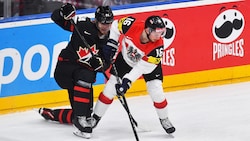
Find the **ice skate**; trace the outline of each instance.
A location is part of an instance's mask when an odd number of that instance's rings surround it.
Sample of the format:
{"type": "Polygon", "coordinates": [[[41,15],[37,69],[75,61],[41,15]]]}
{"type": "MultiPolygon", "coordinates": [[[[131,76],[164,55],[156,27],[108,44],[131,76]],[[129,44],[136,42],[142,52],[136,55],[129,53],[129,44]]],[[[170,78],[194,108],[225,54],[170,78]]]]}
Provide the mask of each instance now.
{"type": "Polygon", "coordinates": [[[169,134],[171,134],[175,132],[175,126],[174,128],[171,122],[170,122],[168,118],[164,118],[166,119],[160,119],[160,122],[165,131],[169,134]]]}
{"type": "Polygon", "coordinates": [[[73,131],[73,134],[80,137],[88,139],[91,138],[91,133],[84,132],[80,131],[77,127],[76,128],[74,124],[75,131],[73,131]]]}
{"type": "Polygon", "coordinates": [[[92,128],[95,128],[99,122],[101,118],[102,117],[100,117],[95,114],[93,114],[93,116],[88,119],[91,124],[92,128]]]}
{"type": "Polygon", "coordinates": [[[39,108],[38,113],[46,120],[52,120],[53,122],[54,118],[54,115],[53,110],[46,108],[39,108]]]}
{"type": "Polygon", "coordinates": [[[76,129],[73,133],[74,134],[77,136],[88,139],[91,138],[92,129],[90,121],[89,122],[85,116],[79,116],[73,119],[73,124],[76,129]]]}

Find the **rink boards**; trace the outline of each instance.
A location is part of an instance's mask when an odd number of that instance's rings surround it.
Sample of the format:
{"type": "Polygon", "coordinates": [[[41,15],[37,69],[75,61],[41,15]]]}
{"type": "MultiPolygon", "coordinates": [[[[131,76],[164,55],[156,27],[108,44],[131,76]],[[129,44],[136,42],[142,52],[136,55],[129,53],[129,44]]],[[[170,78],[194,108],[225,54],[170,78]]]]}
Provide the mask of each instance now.
{"type": "MultiPolygon", "coordinates": [[[[164,79],[164,87],[165,91],[169,91],[222,84],[246,81],[250,81],[250,55],[249,38],[249,28],[248,21],[250,20],[249,7],[250,2],[237,0],[205,1],[174,3],[162,2],[146,4],[142,7],[135,5],[124,7],[118,6],[113,8],[116,18],[123,17],[129,15],[139,18],[144,19],[148,16],[153,14],[162,16],[167,24],[167,33],[164,39],[165,45],[164,56],[162,60],[164,79]]],[[[68,100],[66,91],[60,89],[54,81],[53,74],[58,54],[62,48],[66,46],[70,37],[70,33],[61,29],[50,20],[48,15],[41,15],[42,18],[36,19],[17,20],[14,22],[6,22],[0,23],[0,37],[1,41],[0,52],[0,113],[4,113],[23,110],[43,106],[58,106],[68,104],[68,100]]],[[[126,95],[130,96],[146,94],[145,87],[145,83],[143,79],[138,79],[126,95]]],[[[94,86],[96,98],[104,86],[105,81],[102,74],[98,74],[97,81],[94,86]]],[[[78,15],[92,17],[94,9],[78,11],[78,15]]]]}

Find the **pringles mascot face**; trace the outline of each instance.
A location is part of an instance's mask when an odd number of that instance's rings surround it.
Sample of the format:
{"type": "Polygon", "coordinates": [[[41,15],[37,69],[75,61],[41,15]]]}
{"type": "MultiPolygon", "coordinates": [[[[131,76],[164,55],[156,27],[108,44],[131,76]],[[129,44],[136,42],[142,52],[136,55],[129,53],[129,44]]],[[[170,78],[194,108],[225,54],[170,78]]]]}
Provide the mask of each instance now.
{"type": "Polygon", "coordinates": [[[235,7],[234,5],[232,9],[227,9],[224,7],[221,8],[221,12],[222,11],[217,17],[214,22],[212,29],[212,31],[213,35],[218,42],[225,43],[229,43],[237,39],[241,34],[244,28],[245,22],[244,17],[240,11],[239,10],[238,11],[236,6],[235,7]]]}
{"type": "Polygon", "coordinates": [[[176,31],[175,25],[174,24],[170,19],[163,17],[162,20],[163,20],[166,27],[166,33],[164,35],[164,49],[167,49],[172,43],[175,37],[176,31]]]}

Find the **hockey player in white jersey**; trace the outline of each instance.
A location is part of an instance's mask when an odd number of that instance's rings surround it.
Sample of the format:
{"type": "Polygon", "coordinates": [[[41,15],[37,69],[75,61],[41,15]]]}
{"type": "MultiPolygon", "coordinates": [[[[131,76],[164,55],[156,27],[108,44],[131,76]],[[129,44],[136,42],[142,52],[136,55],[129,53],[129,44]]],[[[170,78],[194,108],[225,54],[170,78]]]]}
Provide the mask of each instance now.
{"type": "Polygon", "coordinates": [[[127,17],[117,20],[115,20],[112,24],[110,32],[110,38],[107,43],[103,50],[107,61],[115,56],[115,60],[111,59],[116,67],[118,75],[122,82],[121,84],[117,83],[116,74],[113,67],[111,70],[111,74],[110,78],[107,82],[104,89],[100,94],[94,110],[92,121],[92,126],[95,127],[110,105],[116,95],[124,95],[130,87],[132,82],[136,81],[139,77],[143,76],[144,80],[146,81],[148,94],[150,95],[159,118],[161,124],[165,131],[169,134],[175,132],[175,128],[169,120],[168,115],[167,103],[162,86],[163,77],[161,64],[161,60],[163,53],[163,40],[162,38],[166,31],[164,21],[158,16],[149,16],[145,22],[137,19],[133,17],[127,17]],[[121,51],[119,53],[119,47],[119,43],[121,47],[121,51]]]}

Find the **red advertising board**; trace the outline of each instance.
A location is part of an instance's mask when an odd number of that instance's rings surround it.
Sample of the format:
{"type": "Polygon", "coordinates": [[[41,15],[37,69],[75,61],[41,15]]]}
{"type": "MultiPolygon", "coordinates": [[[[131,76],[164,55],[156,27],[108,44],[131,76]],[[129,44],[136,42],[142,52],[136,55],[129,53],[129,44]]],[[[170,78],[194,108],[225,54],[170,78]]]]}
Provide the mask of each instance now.
{"type": "MultiPolygon", "coordinates": [[[[192,6],[183,8],[169,9],[151,12],[129,14],[132,16],[143,19],[150,15],[159,15],[163,17],[166,22],[167,29],[167,33],[165,37],[165,53],[162,61],[163,67],[164,75],[176,74],[221,68],[245,65],[250,64],[250,51],[249,42],[250,26],[247,24],[250,20],[250,1],[238,1],[236,2],[228,2],[217,4],[211,4],[199,6],[192,6]]],[[[124,15],[115,17],[118,18],[123,17],[124,15]]]]}

